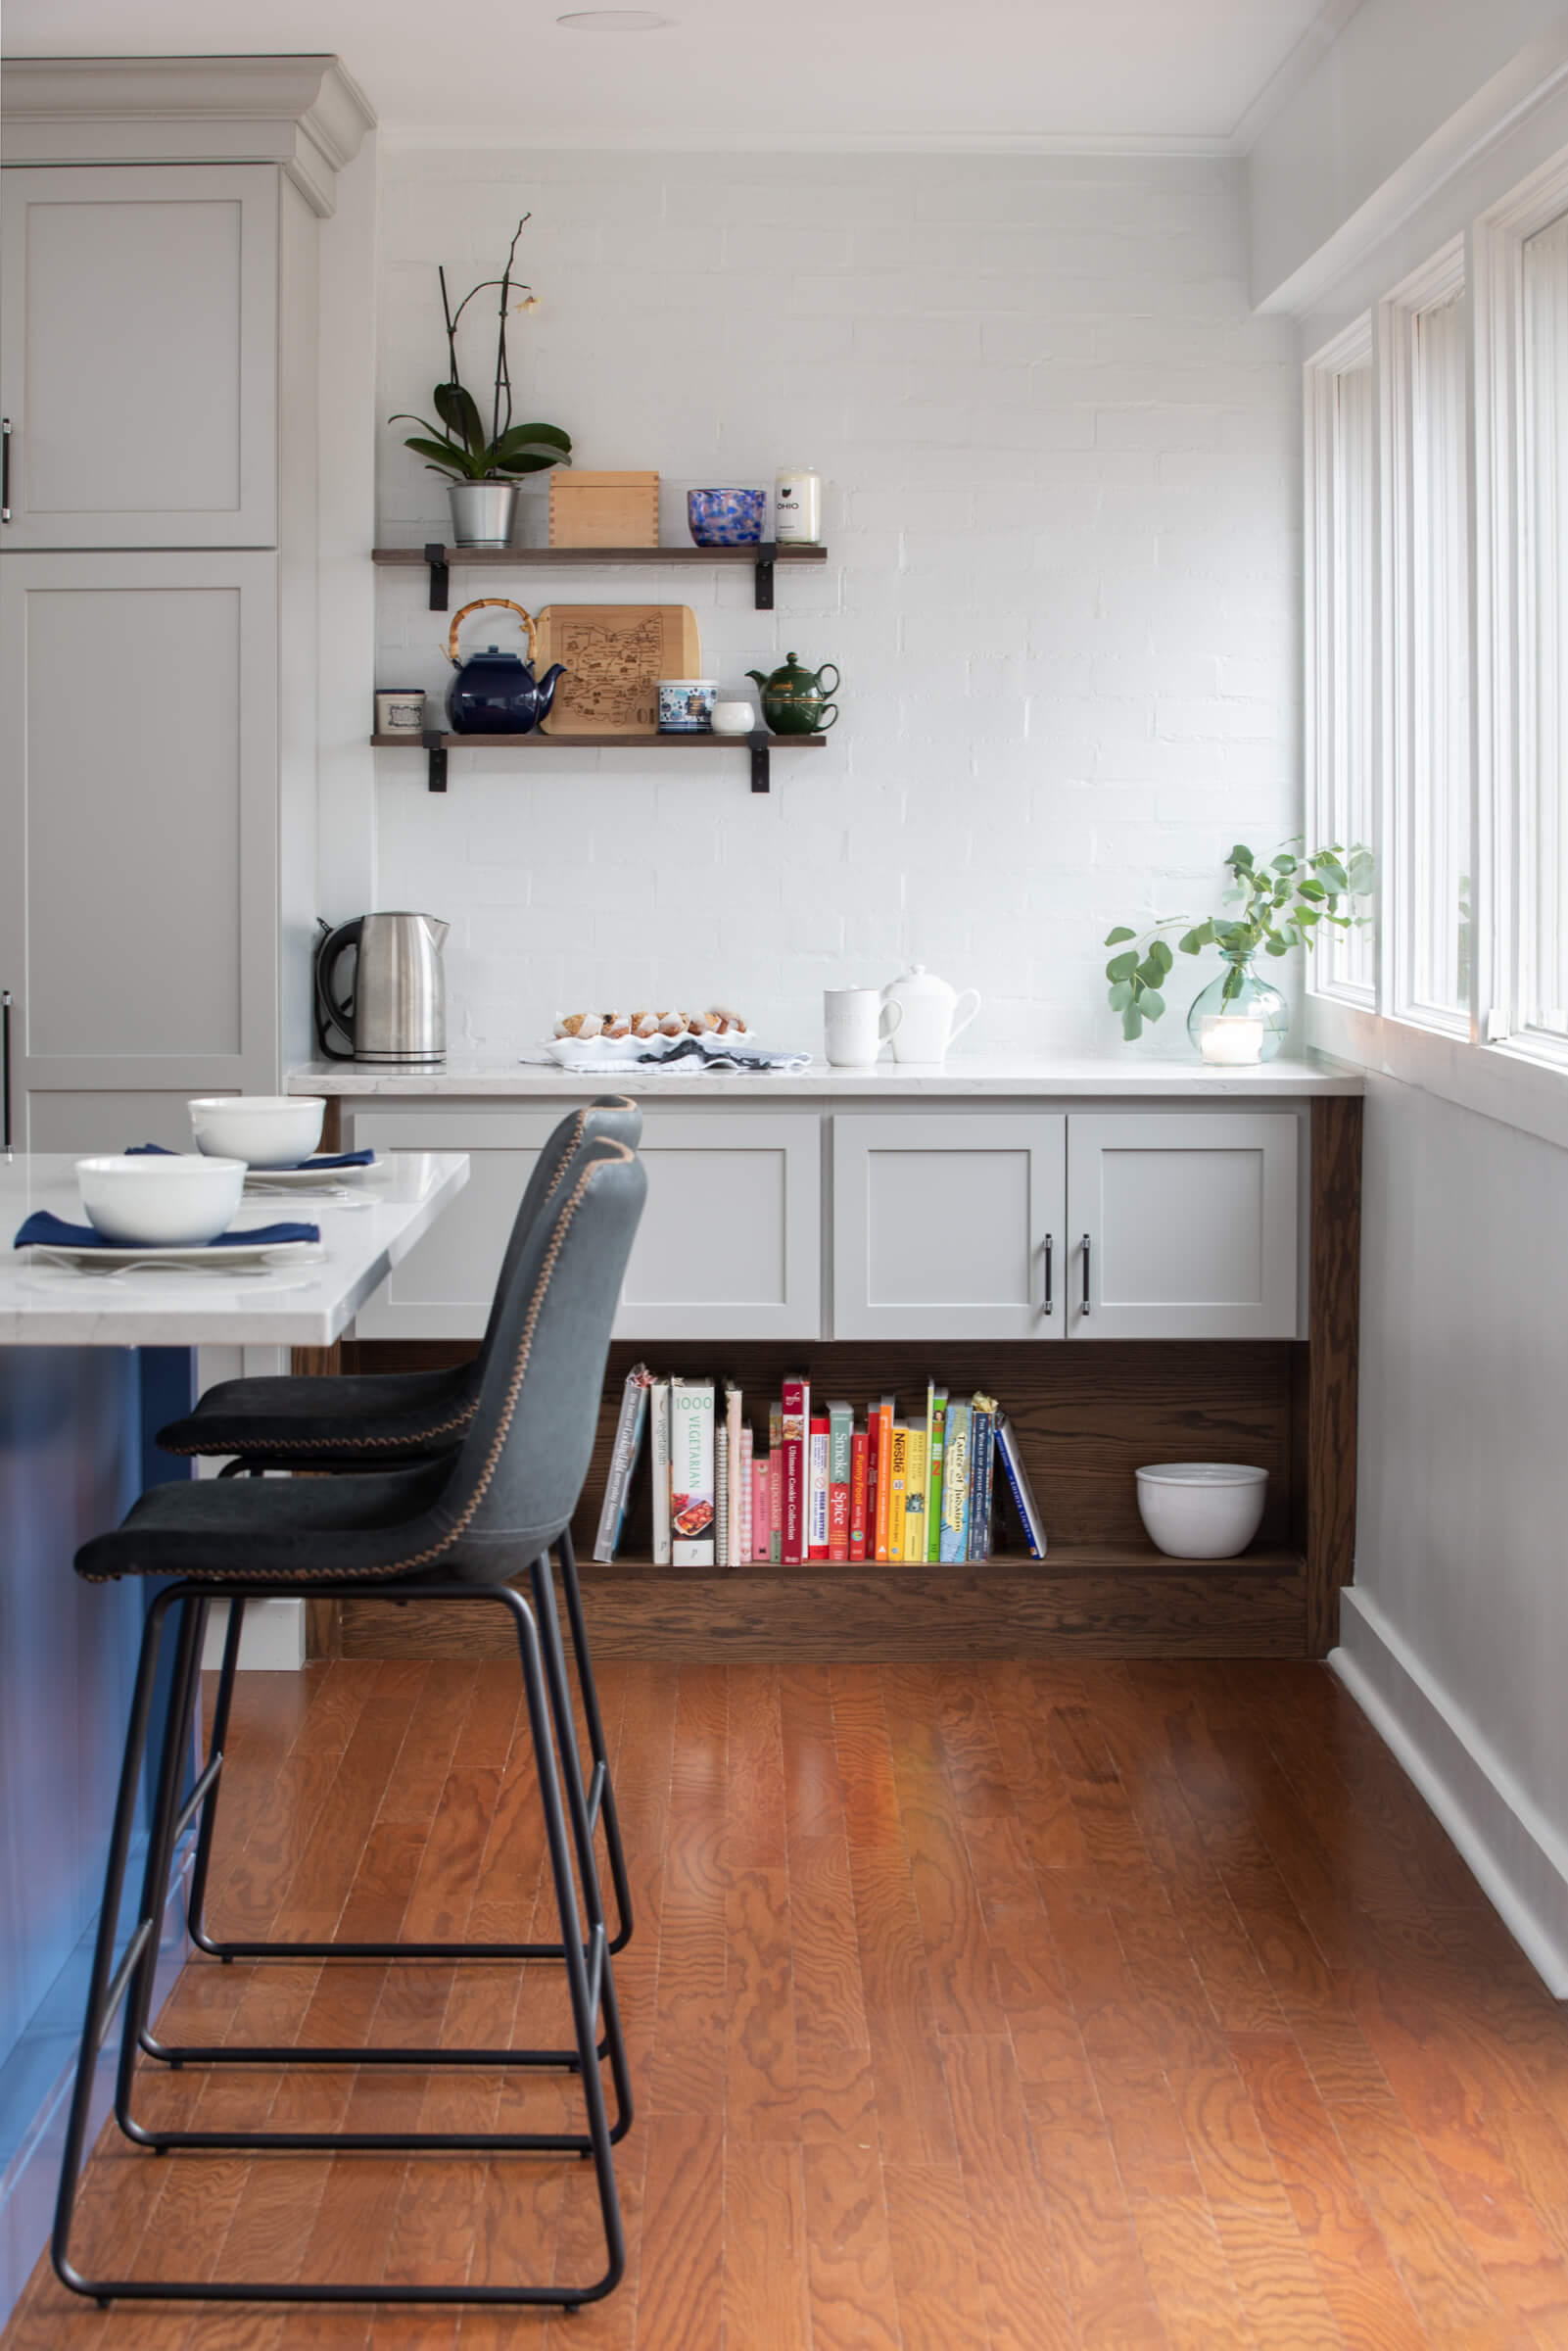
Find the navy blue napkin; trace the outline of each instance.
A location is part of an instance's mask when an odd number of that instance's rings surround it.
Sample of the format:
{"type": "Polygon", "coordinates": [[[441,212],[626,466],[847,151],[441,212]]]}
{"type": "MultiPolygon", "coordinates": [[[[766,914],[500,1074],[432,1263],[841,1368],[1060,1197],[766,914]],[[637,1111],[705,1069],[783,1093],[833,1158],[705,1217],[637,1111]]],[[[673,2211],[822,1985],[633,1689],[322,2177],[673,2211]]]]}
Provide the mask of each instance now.
{"type": "MultiPolygon", "coordinates": [[[[90,1225],[71,1223],[46,1211],[31,1213],[15,1236],[14,1247],[19,1249],[29,1245],[80,1248],[123,1248],[129,1244],[112,1242],[90,1225]]],[[[239,1245],[255,1247],[304,1241],[319,1242],[319,1225],[305,1223],[281,1222],[266,1225],[226,1231],[205,1246],[215,1248],[239,1245]]]]}
{"type": "MultiPolygon", "coordinates": [[[[254,1168],[251,1172],[260,1177],[274,1174],[310,1171],[328,1172],[337,1169],[374,1165],[375,1155],[373,1149],[367,1149],[335,1155],[317,1155],[301,1162],[274,1169],[254,1168]]],[[[166,1147],[149,1143],[125,1147],[125,1156],[157,1155],[178,1156],[166,1147]]]]}

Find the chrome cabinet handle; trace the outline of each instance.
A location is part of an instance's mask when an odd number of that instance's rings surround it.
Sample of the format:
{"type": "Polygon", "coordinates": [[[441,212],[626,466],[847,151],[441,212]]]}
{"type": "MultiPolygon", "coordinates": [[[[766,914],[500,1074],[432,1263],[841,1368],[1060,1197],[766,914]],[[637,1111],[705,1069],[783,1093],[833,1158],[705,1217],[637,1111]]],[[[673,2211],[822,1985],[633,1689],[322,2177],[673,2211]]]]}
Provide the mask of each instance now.
{"type": "Polygon", "coordinates": [[[1054,1236],[1048,1232],[1044,1238],[1044,1268],[1042,1313],[1046,1318],[1054,1314],[1053,1291],[1053,1264],[1054,1236]]]}
{"type": "Polygon", "coordinates": [[[13,426],[9,417],[0,418],[0,522],[10,522],[12,518],[10,499],[10,474],[13,426]]]}
{"type": "Polygon", "coordinates": [[[1082,1281],[1081,1316],[1088,1318],[1091,1312],[1091,1237],[1086,1231],[1082,1237],[1082,1281]]]}

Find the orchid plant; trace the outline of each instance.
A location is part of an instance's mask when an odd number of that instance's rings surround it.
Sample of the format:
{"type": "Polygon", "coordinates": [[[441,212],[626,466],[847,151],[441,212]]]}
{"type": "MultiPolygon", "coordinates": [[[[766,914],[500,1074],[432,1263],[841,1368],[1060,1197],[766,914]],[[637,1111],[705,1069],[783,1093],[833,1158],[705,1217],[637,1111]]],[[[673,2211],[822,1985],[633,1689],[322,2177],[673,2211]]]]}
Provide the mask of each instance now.
{"type": "Polygon", "coordinates": [[[432,398],[440,423],[404,412],[388,420],[420,424],[421,434],[405,438],[404,446],[427,459],[427,468],[453,482],[507,480],[571,461],[571,440],[560,428],[540,421],[513,424],[512,391],[506,337],[511,312],[531,312],[540,306],[531,286],[512,275],[517,244],[530,214],[518,222],[501,276],[479,283],[452,309],[449,298],[444,267],[438,270],[450,360],[449,379],[435,387],[432,398]],[[491,417],[487,425],[474,399],[460,381],[456,338],[462,313],[477,295],[498,290],[497,353],[491,417]]]}

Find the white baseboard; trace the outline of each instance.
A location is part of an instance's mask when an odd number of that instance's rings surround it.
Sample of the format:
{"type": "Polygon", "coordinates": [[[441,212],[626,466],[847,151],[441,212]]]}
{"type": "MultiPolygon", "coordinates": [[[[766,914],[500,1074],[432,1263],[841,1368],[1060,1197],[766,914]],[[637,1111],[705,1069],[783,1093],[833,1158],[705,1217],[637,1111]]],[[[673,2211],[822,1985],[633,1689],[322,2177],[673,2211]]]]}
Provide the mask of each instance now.
{"type": "MultiPolygon", "coordinates": [[[[240,1644],[239,1666],[242,1670],[298,1671],[306,1661],[305,1603],[299,1599],[271,1598],[247,1602],[240,1644]]],[[[215,1670],[220,1664],[228,1615],[227,1603],[214,1603],[209,1619],[203,1655],[203,1668],[215,1670]]]]}
{"type": "Polygon", "coordinates": [[[1526,1794],[1472,1721],[1414,1655],[1403,1639],[1371,1598],[1353,1587],[1341,1594],[1341,1643],[1327,1660],[1409,1775],[1446,1829],[1503,1921],[1555,1998],[1568,1998],[1568,1845],[1526,1794]]]}

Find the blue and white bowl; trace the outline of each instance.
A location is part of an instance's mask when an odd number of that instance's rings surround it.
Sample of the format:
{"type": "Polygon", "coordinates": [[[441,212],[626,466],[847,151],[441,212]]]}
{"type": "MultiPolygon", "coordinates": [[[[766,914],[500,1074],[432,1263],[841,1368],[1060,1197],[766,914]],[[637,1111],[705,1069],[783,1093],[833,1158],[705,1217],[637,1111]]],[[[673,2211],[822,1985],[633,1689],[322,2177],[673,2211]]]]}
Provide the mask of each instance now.
{"type": "Polygon", "coordinates": [[[730,546],[758,544],[762,540],[768,494],[762,490],[739,488],[706,488],[688,492],[689,528],[694,543],[699,546],[730,546]]]}

